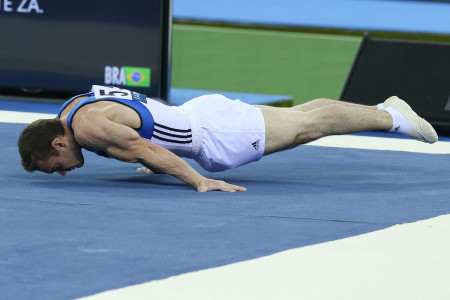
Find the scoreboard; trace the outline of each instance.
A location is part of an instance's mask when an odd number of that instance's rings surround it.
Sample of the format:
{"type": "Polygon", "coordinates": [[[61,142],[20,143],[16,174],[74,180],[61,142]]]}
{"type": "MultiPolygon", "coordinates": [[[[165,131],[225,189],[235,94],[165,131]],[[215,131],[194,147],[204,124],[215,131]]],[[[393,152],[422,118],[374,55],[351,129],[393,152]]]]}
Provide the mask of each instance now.
{"type": "Polygon", "coordinates": [[[66,1],[44,0],[0,0],[0,94],[5,95],[32,97],[63,97],[88,91],[93,84],[118,86],[131,89],[154,98],[167,99],[170,77],[172,0],[140,0],[118,1],[96,0],[70,0],[66,1]]]}

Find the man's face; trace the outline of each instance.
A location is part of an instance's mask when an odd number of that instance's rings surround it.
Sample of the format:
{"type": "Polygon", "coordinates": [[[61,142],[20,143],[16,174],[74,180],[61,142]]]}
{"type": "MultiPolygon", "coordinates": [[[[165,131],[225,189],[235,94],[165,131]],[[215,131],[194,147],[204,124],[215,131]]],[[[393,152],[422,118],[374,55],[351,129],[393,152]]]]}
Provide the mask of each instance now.
{"type": "Polygon", "coordinates": [[[52,155],[45,159],[38,160],[36,166],[38,170],[50,174],[56,172],[64,176],[65,176],[67,172],[73,170],[73,169],[82,167],[84,163],[84,158],[82,154],[81,149],[78,145],[68,143],[65,141],[56,141],[53,145],[58,154],[52,155]]]}

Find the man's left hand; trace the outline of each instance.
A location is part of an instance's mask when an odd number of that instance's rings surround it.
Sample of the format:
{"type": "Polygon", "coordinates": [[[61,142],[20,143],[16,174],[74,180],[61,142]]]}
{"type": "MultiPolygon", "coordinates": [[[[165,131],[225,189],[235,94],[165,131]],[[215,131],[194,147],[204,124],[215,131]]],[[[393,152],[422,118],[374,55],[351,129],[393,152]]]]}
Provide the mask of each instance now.
{"type": "Polygon", "coordinates": [[[205,192],[218,190],[219,191],[231,192],[242,191],[247,191],[247,188],[235,185],[229,184],[225,182],[220,180],[216,180],[205,178],[198,184],[197,189],[200,192],[205,192]]]}

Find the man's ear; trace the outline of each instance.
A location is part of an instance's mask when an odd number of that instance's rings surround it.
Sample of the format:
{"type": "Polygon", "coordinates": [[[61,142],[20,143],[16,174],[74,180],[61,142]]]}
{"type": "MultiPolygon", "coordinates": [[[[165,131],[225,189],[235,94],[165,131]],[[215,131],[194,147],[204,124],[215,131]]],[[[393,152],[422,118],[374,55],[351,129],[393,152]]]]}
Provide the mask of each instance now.
{"type": "Polygon", "coordinates": [[[67,146],[65,141],[62,137],[63,136],[57,136],[57,138],[56,136],[52,142],[52,147],[56,149],[67,146]]]}

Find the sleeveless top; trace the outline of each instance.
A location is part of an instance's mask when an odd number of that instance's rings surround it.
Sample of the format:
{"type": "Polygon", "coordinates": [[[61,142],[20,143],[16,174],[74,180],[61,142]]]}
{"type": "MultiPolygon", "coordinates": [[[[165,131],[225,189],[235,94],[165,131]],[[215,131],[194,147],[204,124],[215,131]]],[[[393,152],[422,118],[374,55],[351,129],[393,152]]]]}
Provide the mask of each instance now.
{"type": "MultiPolygon", "coordinates": [[[[88,97],[79,102],[70,112],[67,118],[67,125],[73,133],[72,123],[74,116],[81,107],[100,101],[106,101],[119,103],[133,109],[140,116],[141,126],[138,128],[134,128],[142,137],[171,151],[179,156],[188,157],[193,157],[192,148],[192,133],[188,118],[185,112],[178,107],[166,105],[153,99],[149,98],[142,94],[119,88],[94,85],[89,93],[78,95],[65,102],[58,113],[59,118],[64,109],[73,101],[78,98],[84,96],[88,97]]],[[[106,156],[105,152],[93,151],[99,155],[106,156]]]]}

